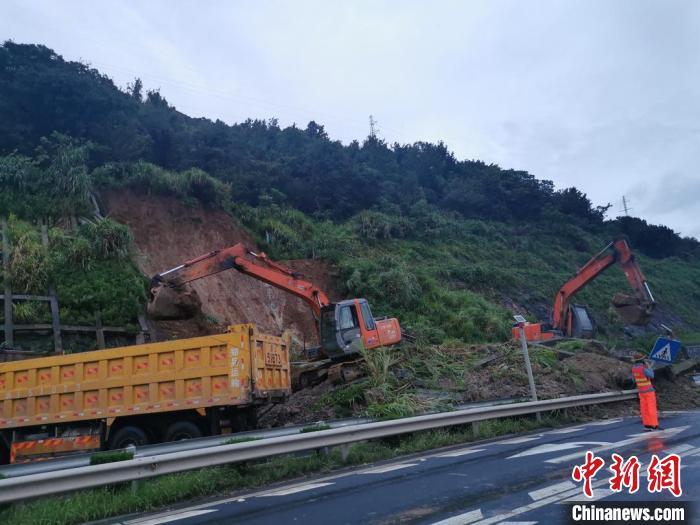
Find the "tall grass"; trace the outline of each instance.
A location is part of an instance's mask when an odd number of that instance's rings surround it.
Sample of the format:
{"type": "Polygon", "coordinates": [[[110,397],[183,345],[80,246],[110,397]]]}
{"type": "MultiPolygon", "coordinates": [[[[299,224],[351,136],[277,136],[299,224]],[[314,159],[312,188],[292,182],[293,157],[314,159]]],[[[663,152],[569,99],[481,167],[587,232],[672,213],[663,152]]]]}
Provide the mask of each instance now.
{"type": "Polygon", "coordinates": [[[124,258],[128,256],[132,239],[132,235],[128,227],[107,218],[86,221],[80,228],[80,233],[91,245],[94,254],[101,258],[124,258]]]}
{"type": "Polygon", "coordinates": [[[33,292],[38,293],[46,292],[48,285],[50,270],[48,255],[46,248],[41,243],[36,232],[22,234],[12,246],[10,260],[10,275],[13,287],[25,293],[33,292]]]}

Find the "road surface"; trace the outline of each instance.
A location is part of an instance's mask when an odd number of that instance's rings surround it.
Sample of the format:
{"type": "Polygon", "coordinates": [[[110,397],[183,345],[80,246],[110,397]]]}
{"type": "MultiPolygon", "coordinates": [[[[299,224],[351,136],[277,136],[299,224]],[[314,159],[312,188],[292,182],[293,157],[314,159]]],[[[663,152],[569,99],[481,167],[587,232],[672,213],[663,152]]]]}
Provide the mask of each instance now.
{"type": "Polygon", "coordinates": [[[613,451],[626,459],[635,454],[642,464],[641,489],[634,495],[610,492],[608,485],[610,474],[603,468],[595,478],[593,499],[587,502],[624,501],[658,501],[676,499],[667,491],[650,494],[647,490],[646,468],[653,453],[661,457],[676,451],[681,457],[682,501],[699,501],[700,495],[700,411],[668,413],[662,418],[663,432],[644,433],[637,417],[607,420],[480,443],[453,447],[341,473],[277,486],[269,490],[238,494],[232,497],[163,513],[114,521],[127,525],[152,525],[164,523],[179,525],[242,523],[258,525],[297,523],[306,525],[415,523],[448,525],[500,523],[509,524],[557,523],[564,520],[567,507],[563,503],[586,500],[581,491],[581,484],[572,481],[571,474],[574,465],[582,464],[587,450],[592,450],[610,464],[613,451]]]}

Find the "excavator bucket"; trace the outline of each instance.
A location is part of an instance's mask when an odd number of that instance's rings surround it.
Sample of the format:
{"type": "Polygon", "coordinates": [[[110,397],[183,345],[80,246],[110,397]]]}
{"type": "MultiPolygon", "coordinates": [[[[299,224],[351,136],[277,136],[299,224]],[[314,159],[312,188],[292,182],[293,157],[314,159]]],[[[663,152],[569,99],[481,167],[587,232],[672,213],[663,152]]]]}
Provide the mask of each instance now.
{"type": "Polygon", "coordinates": [[[161,320],[168,320],[189,319],[197,315],[201,310],[201,302],[196,292],[188,286],[184,286],[175,288],[161,283],[151,287],[147,312],[152,319],[161,320]]]}
{"type": "Polygon", "coordinates": [[[613,305],[625,324],[632,325],[645,326],[651,321],[653,309],[653,304],[643,304],[636,296],[622,293],[616,293],[611,300],[613,305]]]}

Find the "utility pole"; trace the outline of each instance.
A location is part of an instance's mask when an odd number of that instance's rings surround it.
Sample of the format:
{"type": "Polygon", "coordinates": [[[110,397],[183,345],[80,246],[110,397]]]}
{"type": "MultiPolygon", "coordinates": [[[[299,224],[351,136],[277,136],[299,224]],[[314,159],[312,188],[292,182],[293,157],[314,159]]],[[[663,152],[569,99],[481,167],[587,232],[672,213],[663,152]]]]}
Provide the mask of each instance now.
{"type": "Polygon", "coordinates": [[[625,214],[625,216],[629,216],[629,212],[632,208],[629,207],[628,204],[625,194],[622,198],[623,204],[623,210],[625,214]]]}
{"type": "MultiPolygon", "coordinates": [[[[538,399],[531,364],[525,332],[525,318],[520,315],[516,315],[514,318],[518,324],[520,336],[521,348],[523,354],[529,385],[531,401],[536,402],[538,399]]],[[[536,416],[537,421],[541,422],[541,413],[537,411],[536,416]]]]}

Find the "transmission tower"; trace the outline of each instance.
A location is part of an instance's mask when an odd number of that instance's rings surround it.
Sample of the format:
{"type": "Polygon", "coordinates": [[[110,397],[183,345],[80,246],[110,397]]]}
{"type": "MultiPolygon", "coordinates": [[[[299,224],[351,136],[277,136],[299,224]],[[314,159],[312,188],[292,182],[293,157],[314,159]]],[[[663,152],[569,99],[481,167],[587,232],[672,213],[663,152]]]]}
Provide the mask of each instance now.
{"type": "Polygon", "coordinates": [[[377,121],[374,119],[373,115],[369,115],[369,123],[370,129],[369,134],[370,138],[376,138],[377,135],[378,125],[377,121]]]}

